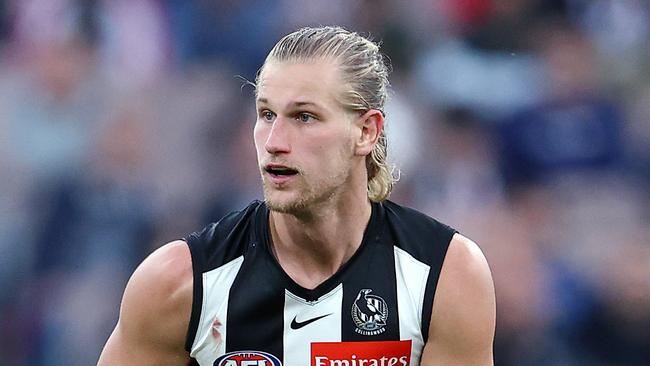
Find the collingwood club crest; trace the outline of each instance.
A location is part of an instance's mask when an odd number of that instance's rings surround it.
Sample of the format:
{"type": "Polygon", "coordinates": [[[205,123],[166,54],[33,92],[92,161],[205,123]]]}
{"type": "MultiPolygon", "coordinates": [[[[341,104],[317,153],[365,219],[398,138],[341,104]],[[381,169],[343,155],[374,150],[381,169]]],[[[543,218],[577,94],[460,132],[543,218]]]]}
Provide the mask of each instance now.
{"type": "Polygon", "coordinates": [[[388,308],[384,299],[374,294],[369,294],[373,291],[370,289],[362,289],[358,294],[352,306],[351,315],[356,327],[355,332],[364,335],[375,335],[383,333],[385,331],[386,321],[388,317],[388,308]]]}

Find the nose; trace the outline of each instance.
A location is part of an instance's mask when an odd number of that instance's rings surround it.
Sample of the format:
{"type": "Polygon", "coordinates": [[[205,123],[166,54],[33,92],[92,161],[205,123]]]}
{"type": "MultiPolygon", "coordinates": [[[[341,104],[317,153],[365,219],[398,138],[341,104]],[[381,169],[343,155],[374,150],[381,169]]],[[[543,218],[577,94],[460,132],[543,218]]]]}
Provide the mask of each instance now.
{"type": "Polygon", "coordinates": [[[289,123],[282,118],[278,116],[273,122],[268,136],[265,143],[265,148],[268,153],[273,154],[289,153],[291,150],[290,138],[289,123]]]}

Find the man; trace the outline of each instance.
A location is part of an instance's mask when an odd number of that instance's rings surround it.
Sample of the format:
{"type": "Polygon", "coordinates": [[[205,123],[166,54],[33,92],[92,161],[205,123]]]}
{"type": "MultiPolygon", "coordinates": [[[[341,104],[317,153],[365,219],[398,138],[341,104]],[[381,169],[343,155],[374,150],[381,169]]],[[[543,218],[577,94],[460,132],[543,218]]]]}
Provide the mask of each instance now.
{"type": "Polygon", "coordinates": [[[256,79],[257,118],[254,135],[265,198],[180,241],[167,244],[148,257],[134,273],[125,290],[120,319],[99,360],[99,365],[231,365],[298,366],[491,365],[496,303],[491,276],[485,258],[475,244],[448,227],[424,215],[386,200],[394,182],[386,160],[383,110],[388,88],[387,69],[376,43],[337,27],[304,28],[283,38],[269,54],[256,79]]]}

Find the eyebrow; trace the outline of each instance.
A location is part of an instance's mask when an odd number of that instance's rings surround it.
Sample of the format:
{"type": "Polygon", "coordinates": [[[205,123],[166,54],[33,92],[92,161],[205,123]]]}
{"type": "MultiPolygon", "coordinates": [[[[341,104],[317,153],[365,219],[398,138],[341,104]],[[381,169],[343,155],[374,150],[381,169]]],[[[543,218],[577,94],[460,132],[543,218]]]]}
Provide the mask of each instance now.
{"type": "MultiPolygon", "coordinates": [[[[288,103],[288,106],[293,107],[297,107],[312,106],[318,108],[322,108],[321,106],[313,102],[305,101],[296,101],[288,103]]],[[[257,102],[260,103],[268,104],[268,99],[263,97],[259,98],[257,98],[257,102]]]]}

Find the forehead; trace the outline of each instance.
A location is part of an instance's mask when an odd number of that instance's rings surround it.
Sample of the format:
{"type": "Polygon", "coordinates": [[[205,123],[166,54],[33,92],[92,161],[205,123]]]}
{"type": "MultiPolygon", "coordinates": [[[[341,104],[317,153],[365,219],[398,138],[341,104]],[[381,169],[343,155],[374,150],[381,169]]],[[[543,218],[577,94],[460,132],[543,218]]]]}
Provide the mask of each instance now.
{"type": "Polygon", "coordinates": [[[338,66],[333,60],[324,59],[304,61],[270,61],[265,64],[259,78],[257,88],[257,100],[263,99],[272,104],[279,104],[283,106],[287,103],[298,102],[310,102],[326,108],[335,108],[340,106],[338,98],[341,92],[343,83],[338,66]]]}

